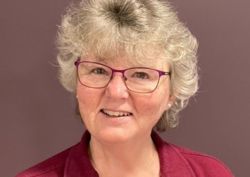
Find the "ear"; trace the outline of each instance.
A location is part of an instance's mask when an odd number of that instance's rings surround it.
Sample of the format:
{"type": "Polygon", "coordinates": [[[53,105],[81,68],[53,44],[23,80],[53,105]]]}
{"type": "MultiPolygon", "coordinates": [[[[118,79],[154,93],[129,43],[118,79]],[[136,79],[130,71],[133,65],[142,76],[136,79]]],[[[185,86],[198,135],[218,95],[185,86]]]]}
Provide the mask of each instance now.
{"type": "Polygon", "coordinates": [[[176,99],[177,98],[173,95],[171,95],[170,94],[169,99],[167,106],[167,109],[171,108],[171,107],[174,103],[176,99]]]}

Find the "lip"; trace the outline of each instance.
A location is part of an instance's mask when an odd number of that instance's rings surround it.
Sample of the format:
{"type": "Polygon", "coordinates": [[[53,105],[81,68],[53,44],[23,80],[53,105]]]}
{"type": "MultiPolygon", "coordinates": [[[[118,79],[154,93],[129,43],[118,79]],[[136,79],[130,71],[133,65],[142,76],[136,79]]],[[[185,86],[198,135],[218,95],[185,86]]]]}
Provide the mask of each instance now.
{"type": "MultiPolygon", "coordinates": [[[[113,115],[118,114],[116,115],[123,114],[126,116],[116,116],[119,117],[126,117],[131,116],[134,114],[132,112],[124,110],[120,110],[119,108],[119,110],[113,109],[102,108],[101,110],[100,108],[100,112],[101,112],[106,115],[108,116],[109,115],[105,113],[110,112],[114,113],[115,114],[113,115]],[[125,115],[126,113],[127,115],[125,115]]],[[[116,117],[115,115],[114,117],[116,117]]]]}
{"type": "Polygon", "coordinates": [[[133,117],[133,113],[131,112],[122,110],[122,111],[119,108],[119,111],[116,109],[106,109],[104,110],[108,110],[112,111],[110,110],[117,112],[128,112],[132,114],[128,115],[129,116],[115,116],[113,117],[106,114],[102,111],[104,109],[102,109],[98,112],[101,114],[99,114],[101,119],[100,119],[103,124],[103,126],[107,125],[112,127],[116,127],[125,126],[129,123],[134,119],[133,117]]]}

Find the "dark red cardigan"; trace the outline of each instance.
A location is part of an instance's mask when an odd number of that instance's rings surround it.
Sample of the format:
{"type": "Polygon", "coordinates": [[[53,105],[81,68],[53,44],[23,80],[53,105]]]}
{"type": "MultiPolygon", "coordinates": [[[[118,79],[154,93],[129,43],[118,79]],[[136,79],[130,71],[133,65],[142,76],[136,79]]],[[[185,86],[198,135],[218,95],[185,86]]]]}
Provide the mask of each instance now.
{"type": "MultiPolygon", "coordinates": [[[[223,165],[220,161],[210,156],[191,151],[186,149],[175,146],[164,141],[157,133],[153,132],[152,137],[158,152],[160,159],[160,167],[161,177],[233,177],[229,169],[223,165]]],[[[92,166],[88,154],[88,146],[90,138],[90,134],[86,131],[83,136],[81,142],[58,154],[34,166],[17,175],[16,177],[98,177],[98,174],[92,166]]]]}

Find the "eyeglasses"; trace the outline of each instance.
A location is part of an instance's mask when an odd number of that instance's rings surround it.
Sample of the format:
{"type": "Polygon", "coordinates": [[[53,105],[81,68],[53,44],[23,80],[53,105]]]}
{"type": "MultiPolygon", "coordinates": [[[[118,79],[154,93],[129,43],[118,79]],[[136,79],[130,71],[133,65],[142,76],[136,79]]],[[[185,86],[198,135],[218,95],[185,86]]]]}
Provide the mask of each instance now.
{"type": "Polygon", "coordinates": [[[79,80],[81,84],[87,87],[99,89],[101,88],[105,88],[109,83],[113,77],[114,73],[118,72],[122,74],[124,82],[128,90],[139,93],[149,93],[154,91],[157,87],[161,76],[170,75],[170,72],[161,71],[156,69],[153,69],[145,67],[134,67],[122,70],[114,69],[108,66],[101,63],[89,61],[80,61],[80,57],[75,63],[75,65],[77,69],[78,80],[79,80]]]}

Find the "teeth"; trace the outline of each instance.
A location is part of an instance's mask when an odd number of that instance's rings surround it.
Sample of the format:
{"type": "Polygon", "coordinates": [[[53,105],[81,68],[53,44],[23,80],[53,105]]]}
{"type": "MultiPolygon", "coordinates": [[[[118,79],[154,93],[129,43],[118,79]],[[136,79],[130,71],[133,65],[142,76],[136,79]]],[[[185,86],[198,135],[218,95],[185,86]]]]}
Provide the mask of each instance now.
{"type": "Polygon", "coordinates": [[[126,112],[112,111],[102,109],[102,112],[107,115],[113,117],[120,117],[132,115],[132,113],[126,112]]]}

